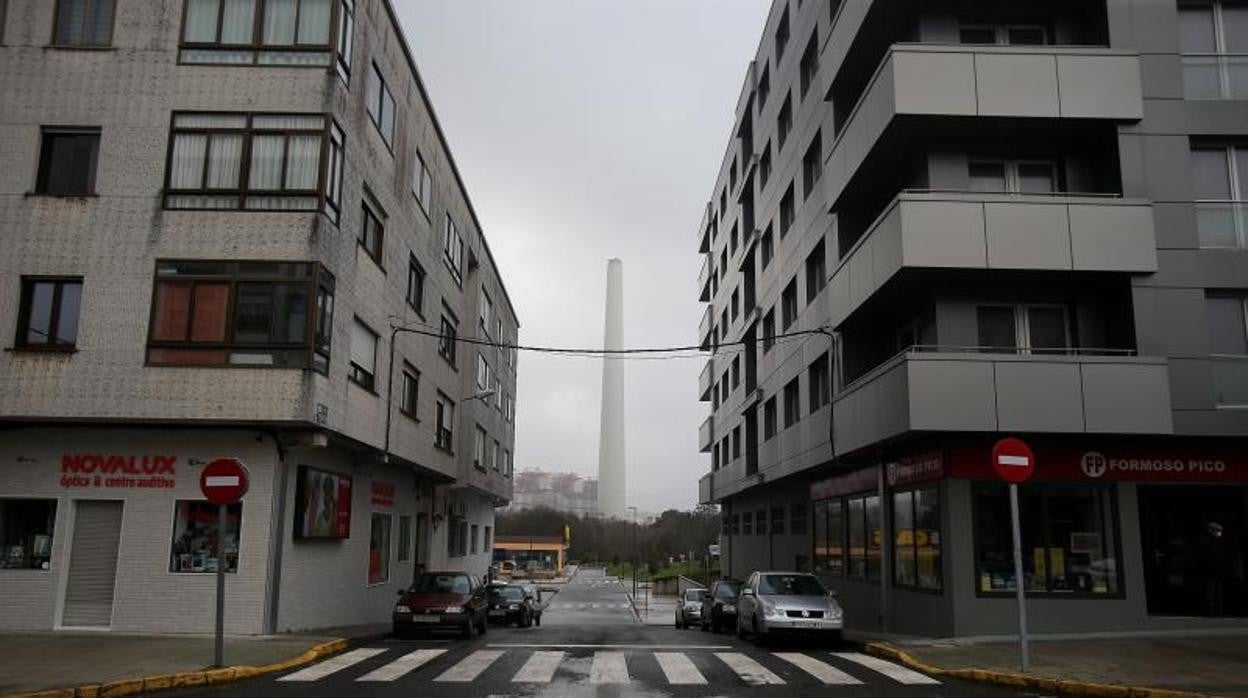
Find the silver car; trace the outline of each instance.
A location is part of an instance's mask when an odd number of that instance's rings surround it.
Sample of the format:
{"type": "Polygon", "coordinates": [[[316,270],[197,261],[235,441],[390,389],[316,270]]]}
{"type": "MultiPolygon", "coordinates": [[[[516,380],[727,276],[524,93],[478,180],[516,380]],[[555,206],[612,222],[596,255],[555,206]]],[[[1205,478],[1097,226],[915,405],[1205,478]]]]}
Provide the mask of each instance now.
{"type": "Polygon", "coordinates": [[[675,627],[680,630],[689,626],[701,626],[702,605],[703,597],[709,592],[704,588],[693,588],[685,590],[681,595],[680,601],[675,613],[675,627]]]}
{"type": "Polygon", "coordinates": [[[843,610],[832,593],[827,590],[817,578],[809,574],[790,572],[755,572],[744,585],[738,602],[737,635],[743,639],[748,633],[759,643],[777,635],[788,634],[809,634],[822,636],[829,641],[840,642],[843,636],[843,610]]]}

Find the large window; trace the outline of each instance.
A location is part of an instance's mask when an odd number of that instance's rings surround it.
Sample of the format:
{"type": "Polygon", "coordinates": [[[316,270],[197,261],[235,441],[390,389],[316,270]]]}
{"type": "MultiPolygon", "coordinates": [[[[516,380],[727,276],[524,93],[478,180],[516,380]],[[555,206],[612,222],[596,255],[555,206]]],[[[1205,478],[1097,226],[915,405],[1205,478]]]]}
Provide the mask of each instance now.
{"type": "Polygon", "coordinates": [[[328,366],[331,330],[323,321],[332,318],[334,279],[315,263],[158,260],[147,354],[150,365],[218,365],[284,367],[312,367],[322,371],[328,366]]]}
{"type": "Polygon", "coordinates": [[[895,585],[931,590],[942,589],[940,505],[939,488],[931,486],[912,490],[893,492],[893,575],[895,585]]]}
{"type": "MultiPolygon", "coordinates": [[[[1121,588],[1116,507],[1112,488],[1087,485],[1030,484],[1019,491],[1024,589],[1030,594],[1073,595],[1119,595],[1121,588]]],[[[973,507],[976,560],[976,589],[979,594],[1013,594],[1016,588],[1014,572],[1009,499],[1006,484],[978,483],[974,486],[973,507]]]]}
{"type": "Polygon", "coordinates": [[[476,426],[474,433],[474,458],[473,465],[480,470],[486,470],[486,466],[488,435],[484,429],[480,426],[476,426]]]}
{"type": "Polygon", "coordinates": [[[445,221],[444,248],[444,261],[456,284],[462,284],[463,256],[463,240],[453,219],[448,212],[445,221]]]}
{"type": "Polygon", "coordinates": [[[453,452],[454,403],[445,394],[438,392],[436,404],[435,439],[435,447],[448,452],[453,452]]]}
{"type": "Polygon", "coordinates": [[[1248,99],[1248,6],[1239,2],[1214,0],[1199,2],[1181,2],[1179,9],[1179,43],[1182,60],[1184,95],[1185,99],[1248,99]]]}
{"type": "Polygon", "coordinates": [[[400,410],[403,414],[414,419],[417,418],[420,372],[408,363],[404,361],[402,372],[402,380],[400,410]]]}
{"type": "Polygon", "coordinates": [[[432,213],[432,176],[422,153],[418,149],[414,155],[413,170],[412,191],[424,213],[428,215],[432,213]]]}
{"type": "Polygon", "coordinates": [[[1042,305],[1020,304],[1016,305],[987,305],[977,307],[978,344],[981,352],[994,353],[1050,354],[1067,353],[1071,347],[1071,336],[1066,308],[1060,305],[1042,305]]]}
{"type": "Polygon", "coordinates": [[[378,335],[357,318],[352,326],[350,365],[349,379],[369,391],[375,391],[376,361],[378,335]]]}
{"type": "Polygon", "coordinates": [[[825,353],[810,364],[808,373],[809,377],[809,395],[810,413],[815,413],[824,406],[830,403],[830,376],[829,355],[825,353]]]}
{"type": "Polygon", "coordinates": [[[1199,246],[1206,248],[1248,248],[1248,151],[1248,147],[1236,144],[1199,144],[1192,147],[1191,154],[1193,192],[1196,203],[1197,227],[1199,246]]]}
{"type": "MultiPolygon", "coordinates": [[[[206,501],[179,500],[175,504],[174,527],[169,571],[175,573],[216,572],[220,563],[218,547],[219,506],[206,501]]],[[[238,554],[242,503],[227,505],[224,542],[219,549],[224,551],[225,572],[234,573],[238,572],[238,554]]]]}
{"type": "Polygon", "coordinates": [[[390,574],[391,538],[392,516],[389,514],[373,512],[371,518],[368,569],[368,583],[372,585],[385,583],[389,581],[390,574]]]}
{"type": "Polygon", "coordinates": [[[847,571],[849,577],[871,581],[879,581],[881,573],[881,554],[880,545],[882,536],[880,499],[878,495],[869,494],[848,497],[845,505],[847,537],[847,571]]]}
{"type": "Polygon", "coordinates": [[[778,432],[778,425],[777,402],[774,395],[763,402],[763,423],[764,427],[763,432],[764,440],[768,440],[774,437],[778,432]]]}
{"type": "Polygon", "coordinates": [[[846,560],[844,500],[839,498],[815,501],[813,505],[814,526],[813,567],[815,571],[834,576],[844,576],[846,560]]]}
{"type": "Polygon", "coordinates": [[[324,67],[329,65],[332,50],[331,27],[334,0],[186,0],[179,59],[182,63],[203,64],[247,64],[324,67]]]}
{"type": "Polygon", "coordinates": [[[333,122],[331,126],[329,160],[327,170],[327,180],[325,190],[323,210],[326,214],[336,225],[339,221],[341,210],[345,161],[345,135],[337,123],[333,122]]]}
{"type": "Polygon", "coordinates": [[[809,198],[822,175],[823,159],[821,134],[816,132],[803,157],[802,165],[803,169],[803,199],[809,198]]]}
{"type": "Polygon", "coordinates": [[[53,44],[62,47],[76,47],[97,48],[111,46],[115,11],[115,0],[57,0],[53,44]]]}
{"type": "Polygon", "coordinates": [[[405,299],[410,307],[423,317],[423,301],[426,272],[413,253],[409,257],[409,267],[405,299]]]}
{"type": "Polygon", "coordinates": [[[357,242],[374,262],[383,267],[384,237],[384,225],[383,220],[385,215],[377,204],[366,199],[362,204],[362,218],[360,230],[357,237],[357,242]]]}
{"type": "Polygon", "coordinates": [[[776,333],[776,326],[775,309],[773,305],[762,318],[762,340],[763,352],[766,353],[774,346],[776,333]]]}
{"type": "Polygon", "coordinates": [[[16,499],[0,498],[0,569],[25,569],[48,570],[50,566],[57,502],[53,499],[16,499]]]}
{"type": "Polygon", "coordinates": [[[1237,295],[1211,295],[1206,298],[1207,319],[1210,333],[1210,354],[1216,403],[1220,405],[1248,405],[1248,297],[1237,295]]]}
{"type": "Polygon", "coordinates": [[[806,279],[807,303],[813,302],[827,282],[825,245],[822,237],[808,255],[805,262],[806,279]]]}
{"type": "MultiPolygon", "coordinates": [[[[317,210],[322,190],[322,151],[330,135],[330,121],[322,114],[176,113],[173,117],[172,140],[166,177],[165,208],[178,209],[317,210]]],[[[340,160],[331,163],[338,177],[330,194],[335,200],[341,193],[341,169],[340,160]]]]}
{"type": "Polygon", "coordinates": [[[783,331],[787,331],[793,324],[796,320],[798,313],[797,279],[795,276],[786,286],[782,292],[781,299],[781,313],[782,317],[781,327],[783,331]]]}
{"type": "Polygon", "coordinates": [[[818,41],[818,32],[816,27],[810,38],[802,55],[799,68],[800,86],[800,96],[804,99],[816,76],[819,67],[818,54],[819,50],[818,41]]]}
{"type": "Polygon", "coordinates": [[[776,57],[775,61],[778,67],[783,57],[790,36],[789,21],[789,13],[787,4],[778,23],[774,36],[776,57]]]}
{"type": "Polygon", "coordinates": [[[797,423],[800,419],[800,402],[799,379],[795,377],[789,383],[785,385],[783,390],[784,410],[784,426],[786,429],[797,423]]]}
{"type": "Polygon", "coordinates": [[[340,9],[339,28],[336,51],[336,70],[343,82],[349,85],[352,64],[354,20],[354,0],[340,0],[340,9]]]}
{"type": "Polygon", "coordinates": [[[452,367],[456,365],[456,356],[458,321],[450,311],[444,308],[444,312],[441,319],[441,330],[439,335],[438,352],[452,367]]]}
{"type": "Polygon", "coordinates": [[[790,184],[782,198],[780,203],[779,222],[779,234],[782,241],[786,236],[795,220],[794,182],[790,182],[790,184]]]}
{"type": "Polygon", "coordinates": [[[96,128],[83,129],[73,128],[45,127],[42,131],[42,139],[35,193],[56,196],[89,196],[95,193],[96,175],[100,137],[100,129],[96,128]]]}
{"type": "Polygon", "coordinates": [[[392,92],[387,84],[379,66],[373,62],[367,86],[367,111],[371,120],[374,124],[388,147],[392,147],[393,143],[395,123],[395,103],[392,92]]]}
{"type": "Polygon", "coordinates": [[[82,278],[36,277],[23,277],[21,281],[21,292],[15,348],[28,349],[65,350],[74,348],[76,343],[82,295],[82,278]]]}
{"type": "Polygon", "coordinates": [[[792,111],[792,103],[791,96],[786,93],[785,98],[779,111],[777,119],[777,150],[782,151],[786,143],[793,124],[792,111]]]}
{"type": "Polygon", "coordinates": [[[1049,160],[1018,161],[1008,160],[970,160],[968,164],[969,191],[978,192],[999,193],[1050,194],[1059,191],[1058,164],[1049,160]]]}

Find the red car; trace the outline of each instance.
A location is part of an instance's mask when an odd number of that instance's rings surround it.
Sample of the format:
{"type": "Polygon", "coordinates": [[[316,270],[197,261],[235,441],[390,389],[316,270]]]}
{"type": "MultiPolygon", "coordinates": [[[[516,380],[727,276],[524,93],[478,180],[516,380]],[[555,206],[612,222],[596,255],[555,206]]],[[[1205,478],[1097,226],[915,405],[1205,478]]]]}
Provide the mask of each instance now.
{"type": "Polygon", "coordinates": [[[409,589],[398,592],[399,598],[393,612],[393,622],[394,634],[400,637],[427,630],[456,630],[465,638],[470,638],[475,630],[483,635],[487,629],[487,602],[485,586],[475,576],[461,572],[427,572],[419,575],[409,589]]]}

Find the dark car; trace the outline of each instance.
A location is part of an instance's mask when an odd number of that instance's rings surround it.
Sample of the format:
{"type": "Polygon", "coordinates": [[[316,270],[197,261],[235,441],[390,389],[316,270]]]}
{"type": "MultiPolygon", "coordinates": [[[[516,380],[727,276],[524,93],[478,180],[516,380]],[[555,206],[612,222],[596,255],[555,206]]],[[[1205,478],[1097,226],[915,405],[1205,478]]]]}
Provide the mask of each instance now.
{"type": "Polygon", "coordinates": [[[535,601],[521,585],[493,585],[489,588],[488,599],[488,617],[490,621],[508,624],[515,623],[518,627],[527,628],[536,623],[540,625],[540,610],[536,608],[535,601]]]}
{"type": "Polygon", "coordinates": [[[715,582],[708,593],[703,596],[700,624],[701,629],[717,632],[724,628],[735,628],[737,617],[737,602],[742,586],[742,582],[738,580],[721,580],[715,582]]]}
{"type": "Polygon", "coordinates": [[[395,636],[403,636],[426,630],[456,630],[465,638],[471,637],[474,630],[485,634],[487,627],[487,603],[485,586],[472,575],[460,572],[427,572],[419,575],[409,589],[399,592],[399,599],[393,611],[393,626],[395,636]]]}

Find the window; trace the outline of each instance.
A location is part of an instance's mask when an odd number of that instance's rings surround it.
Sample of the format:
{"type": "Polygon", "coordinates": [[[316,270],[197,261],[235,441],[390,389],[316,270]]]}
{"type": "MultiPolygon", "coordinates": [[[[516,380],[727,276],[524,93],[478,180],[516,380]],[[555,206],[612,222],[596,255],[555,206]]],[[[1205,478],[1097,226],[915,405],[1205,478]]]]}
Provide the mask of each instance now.
{"type": "Polygon", "coordinates": [[[50,566],[57,504],[56,499],[24,499],[0,498],[0,570],[19,569],[48,570],[50,566]]]}
{"type": "Polygon", "coordinates": [[[404,361],[402,372],[402,379],[400,412],[414,419],[417,419],[417,411],[419,391],[420,372],[408,363],[404,361]]]}
{"type": "Polygon", "coordinates": [[[795,378],[786,384],[783,390],[784,412],[784,426],[786,429],[792,426],[798,422],[800,418],[800,405],[799,380],[795,378]]]}
{"type": "Polygon", "coordinates": [[[424,213],[428,216],[432,211],[432,177],[421,152],[417,150],[414,157],[412,191],[424,213]]]}
{"type": "Polygon", "coordinates": [[[755,530],[758,535],[766,535],[767,531],[767,513],[766,509],[761,509],[755,512],[755,530]]]}
{"type": "Polygon", "coordinates": [[[1248,164],[1248,147],[1231,145],[1194,144],[1191,151],[1192,182],[1196,210],[1199,245],[1203,248],[1248,248],[1248,164]]]}
{"type": "Polygon", "coordinates": [[[803,157],[803,192],[804,199],[809,198],[822,174],[822,155],[821,134],[817,132],[810,143],[803,157]]]}
{"type": "Polygon", "coordinates": [[[734,390],[740,385],[740,355],[734,356],[734,357],[730,366],[731,382],[732,388],[734,390]]]}
{"type": "Polygon", "coordinates": [[[368,584],[373,585],[389,582],[390,570],[390,543],[392,520],[391,514],[373,512],[371,516],[368,569],[368,584]]]}
{"type": "Polygon", "coordinates": [[[959,42],[963,44],[1012,45],[1044,45],[1048,43],[1048,33],[1044,25],[1030,25],[1026,24],[1008,25],[980,24],[962,24],[959,29],[959,42]]]}
{"type": "Polygon", "coordinates": [[[424,288],[426,272],[413,253],[409,257],[409,270],[405,298],[408,305],[423,317],[423,306],[424,288]]]}
{"type": "Polygon", "coordinates": [[[730,535],[738,535],[740,530],[740,516],[737,514],[733,514],[731,518],[730,527],[731,528],[730,535]]]}
{"type": "Polygon", "coordinates": [[[773,534],[783,534],[785,530],[785,511],[783,507],[773,505],[770,509],[771,515],[771,530],[773,534]]]}
{"type": "Polygon", "coordinates": [[[830,403],[830,381],[829,356],[825,353],[809,365],[809,392],[810,412],[813,413],[830,403]]]}
{"type": "Polygon", "coordinates": [[[845,501],[842,497],[813,502],[814,527],[813,546],[814,571],[842,578],[845,574],[846,555],[845,542],[845,501]]]}
{"type": "Polygon", "coordinates": [[[496,438],[493,442],[493,448],[489,455],[488,462],[491,469],[496,471],[500,470],[502,457],[501,454],[501,444],[496,438]]]}
{"type": "Polygon", "coordinates": [[[776,333],[775,308],[773,307],[763,316],[763,347],[764,353],[768,352],[774,346],[776,333]]]}
{"type": "Polygon", "coordinates": [[[760,245],[761,251],[761,269],[766,269],[769,265],[774,257],[773,225],[769,224],[761,237],[760,245]]]}
{"type": "Polygon", "coordinates": [[[57,0],[53,44],[64,47],[87,47],[94,48],[111,46],[115,9],[115,0],[57,0]]]}
{"type": "Polygon", "coordinates": [[[441,328],[438,346],[438,352],[453,368],[456,363],[457,334],[458,321],[445,307],[441,320],[441,328]]]}
{"type": "Polygon", "coordinates": [[[803,535],[807,533],[807,514],[808,504],[805,502],[796,502],[791,505],[790,509],[791,531],[792,534],[801,534],[803,535]]]}
{"type": "Polygon", "coordinates": [[[470,546],[469,550],[470,554],[477,554],[478,548],[479,526],[473,523],[470,527],[470,535],[469,540],[470,546]]]}
{"type": "Polygon", "coordinates": [[[940,506],[938,489],[934,486],[893,493],[893,563],[894,585],[939,591],[942,587],[940,506]]]}
{"type": "Polygon", "coordinates": [[[375,263],[382,267],[382,259],[384,240],[384,226],[378,214],[367,200],[362,203],[362,221],[357,240],[359,244],[375,263]]]}
{"type": "Polygon", "coordinates": [[[366,96],[367,111],[371,120],[374,124],[388,147],[392,147],[393,143],[395,122],[395,102],[390,89],[386,82],[379,66],[374,62],[369,77],[366,96]]]}
{"type": "MultiPolygon", "coordinates": [[[[206,501],[177,500],[175,504],[173,533],[169,571],[173,573],[216,573],[221,562],[217,552],[218,544],[219,506],[206,501]]],[[[238,551],[242,502],[226,506],[226,527],[223,546],[225,573],[238,573],[238,551]]]]}
{"type": "Polygon", "coordinates": [[[730,392],[729,380],[730,376],[728,371],[725,372],[720,382],[721,390],[721,402],[727,403],[730,392]]]}
{"type": "Polygon", "coordinates": [[[763,411],[764,440],[768,440],[775,436],[778,432],[778,421],[776,397],[772,396],[763,403],[763,411]]]}
{"type": "Polygon", "coordinates": [[[720,214],[726,215],[727,211],[727,187],[721,190],[720,201],[720,214]]]}
{"type": "Polygon", "coordinates": [[[1047,194],[1059,191],[1057,166],[1055,162],[1042,160],[1030,161],[971,160],[968,164],[968,171],[970,190],[976,192],[1024,193],[1047,194]]]}
{"type": "Polygon", "coordinates": [[[493,305],[489,295],[483,287],[479,300],[479,325],[483,333],[488,336],[490,334],[490,330],[493,314],[493,305]]]}
{"type": "MultiPolygon", "coordinates": [[[[1070,485],[1035,483],[1019,491],[1019,511],[1022,535],[1024,589],[1028,594],[1097,595],[1117,595],[1121,593],[1120,569],[1122,564],[1118,550],[1117,515],[1113,488],[1088,484],[1070,485]]],[[[976,563],[976,591],[983,595],[1015,593],[1016,583],[1014,572],[1008,491],[1004,484],[976,483],[972,490],[976,563]]]]}
{"type": "Polygon", "coordinates": [[[716,441],[716,443],[712,444],[712,466],[713,470],[718,470],[720,467],[720,454],[719,445],[716,441]]]}
{"type": "Polygon", "coordinates": [[[731,232],[730,237],[729,254],[735,256],[739,243],[739,226],[737,222],[734,222],[731,232]]]}
{"type": "Polygon", "coordinates": [[[410,561],[412,549],[412,517],[409,515],[399,515],[399,536],[397,556],[397,561],[401,563],[410,561]]]}
{"type": "MultiPolygon", "coordinates": [[[[166,177],[165,209],[317,210],[321,183],[321,152],[325,141],[330,138],[330,120],[319,114],[174,113],[172,139],[166,177]]],[[[341,193],[341,163],[332,163],[338,176],[334,191],[328,192],[336,202],[341,193]]]]}
{"type": "Polygon", "coordinates": [[[741,429],[739,425],[734,427],[731,433],[732,455],[733,460],[738,460],[741,456],[741,429]]]}
{"type": "Polygon", "coordinates": [[[1248,301],[1242,296],[1206,296],[1206,309],[1210,335],[1210,354],[1216,405],[1248,405],[1248,328],[1248,301]]]}
{"type": "Polygon", "coordinates": [[[315,263],[157,260],[147,354],[148,363],[156,365],[217,365],[313,368],[324,371],[328,365],[332,327],[334,278],[315,263]],[[308,314],[315,311],[318,315],[310,322],[308,314]]]}
{"type": "MultiPolygon", "coordinates": [[[[330,65],[333,0],[186,0],[179,60],[185,64],[248,64],[323,67],[330,65]]],[[[344,37],[350,34],[350,3],[344,2],[344,37]]],[[[345,42],[349,52],[350,39],[345,42]]]]}
{"type": "Polygon", "coordinates": [[[491,369],[484,355],[478,352],[478,357],[476,375],[476,388],[479,393],[483,393],[491,388],[491,369]]]}
{"type": "Polygon", "coordinates": [[[801,58],[799,68],[800,97],[804,99],[817,74],[819,65],[818,60],[818,32],[816,27],[810,38],[801,58]]]}
{"type": "Polygon", "coordinates": [[[770,178],[772,166],[770,140],[764,145],[759,162],[759,190],[760,194],[770,178]]]}
{"type": "Polygon", "coordinates": [[[807,299],[807,303],[813,302],[827,282],[825,246],[822,237],[807,257],[805,263],[807,299]]]}
{"type": "Polygon", "coordinates": [[[752,530],[753,516],[748,512],[746,512],[741,515],[741,535],[752,535],[752,530]]]}
{"type": "Polygon", "coordinates": [[[795,218],[794,185],[792,181],[781,200],[780,205],[779,233],[782,240],[789,231],[794,222],[795,218]]]}
{"type": "Polygon", "coordinates": [[[337,39],[336,62],[336,69],[344,84],[349,84],[352,63],[353,43],[353,30],[354,0],[340,0],[340,25],[337,39]]]}
{"type": "Polygon", "coordinates": [[[513,456],[511,451],[504,448],[503,455],[502,472],[504,477],[510,478],[512,474],[513,464],[513,456]]]}
{"type": "Polygon", "coordinates": [[[96,175],[100,135],[99,128],[85,129],[53,128],[45,127],[42,131],[42,141],[35,193],[54,196],[89,196],[95,193],[96,175]]]}
{"type": "Polygon", "coordinates": [[[739,293],[739,289],[734,288],[730,296],[731,319],[735,322],[739,316],[740,302],[739,293]]]}
{"type": "Polygon", "coordinates": [[[757,100],[758,110],[760,114],[767,101],[770,91],[769,66],[764,65],[758,82],[757,91],[757,100]]]}
{"type": "Polygon", "coordinates": [[[849,577],[871,581],[879,581],[881,575],[880,564],[881,560],[880,545],[882,534],[881,526],[880,499],[878,495],[858,495],[847,499],[845,510],[847,515],[848,547],[847,573],[849,577]]]}
{"type": "Polygon", "coordinates": [[[792,127],[792,113],[791,96],[786,94],[777,118],[777,150],[782,151],[792,127]]]}
{"type": "Polygon", "coordinates": [[[1179,42],[1182,61],[1184,95],[1185,99],[1248,99],[1248,60],[1244,59],[1248,51],[1248,7],[1236,2],[1215,0],[1211,2],[1191,3],[1179,3],[1179,42]]]}
{"type": "Polygon", "coordinates": [[[798,314],[796,277],[794,277],[785,288],[782,293],[781,300],[782,320],[781,329],[787,332],[790,327],[796,320],[798,314]]]}
{"type": "Polygon", "coordinates": [[[1029,305],[977,306],[978,341],[981,352],[988,353],[1055,354],[1068,353],[1071,346],[1069,326],[1066,309],[1059,305],[1029,305]]]}
{"type": "Polygon", "coordinates": [[[377,335],[357,318],[352,327],[350,370],[349,379],[369,391],[374,391],[375,385],[377,335]]]}
{"type": "Polygon", "coordinates": [[[435,438],[435,447],[448,452],[452,452],[453,448],[452,444],[453,432],[454,404],[447,396],[440,392],[437,394],[436,409],[435,438]]]}
{"type": "Polygon", "coordinates": [[[789,14],[787,4],[778,23],[775,33],[775,45],[776,57],[775,61],[778,67],[781,61],[786,48],[790,36],[789,29],[789,14]]]}
{"type": "Polygon", "coordinates": [[[490,526],[485,526],[482,541],[482,552],[490,552],[492,549],[492,530],[490,526]]]}
{"type": "Polygon", "coordinates": [[[488,435],[484,429],[479,425],[475,427],[474,438],[474,466],[480,470],[485,470],[488,435]]]}
{"type": "Polygon", "coordinates": [[[345,137],[342,130],[336,122],[332,122],[330,134],[330,156],[327,169],[327,181],[325,189],[325,199],[323,210],[333,223],[338,224],[341,208],[345,159],[345,137]]]}
{"type": "Polygon", "coordinates": [[[735,156],[730,166],[729,189],[735,192],[738,173],[738,162],[735,156]]]}
{"type": "Polygon", "coordinates": [[[444,261],[456,284],[462,284],[463,240],[449,212],[445,218],[444,253],[444,261]]]}
{"type": "Polygon", "coordinates": [[[82,293],[82,278],[23,277],[21,281],[21,291],[15,347],[19,349],[72,349],[76,343],[82,293]]]}

